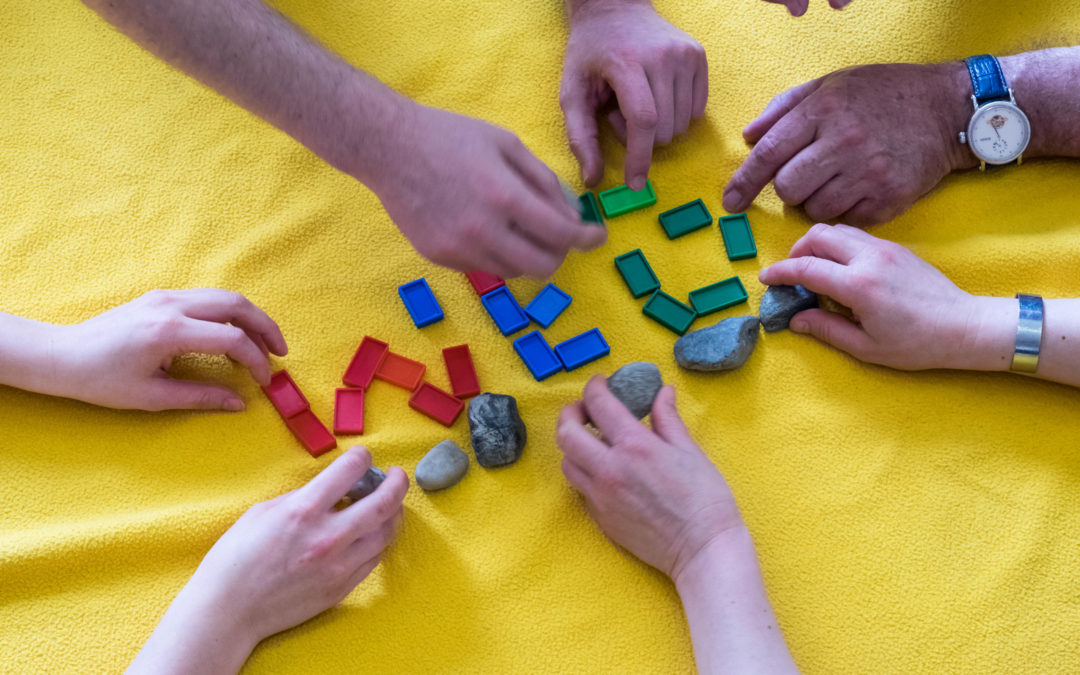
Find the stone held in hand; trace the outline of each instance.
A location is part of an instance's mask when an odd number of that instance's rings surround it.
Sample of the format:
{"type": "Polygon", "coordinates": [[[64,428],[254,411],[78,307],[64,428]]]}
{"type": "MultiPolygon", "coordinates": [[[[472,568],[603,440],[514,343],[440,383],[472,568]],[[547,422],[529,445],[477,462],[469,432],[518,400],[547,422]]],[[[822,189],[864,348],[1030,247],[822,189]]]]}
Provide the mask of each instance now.
{"type": "Polygon", "coordinates": [[[759,332],[758,327],[759,321],[757,316],[743,316],[726,319],[712,326],[689,333],[677,340],[674,346],[674,355],[679,365],[686,369],[700,371],[727,371],[741,367],[746,361],[755,348],[759,332]]]}
{"type": "Polygon", "coordinates": [[[620,368],[607,379],[607,385],[612,394],[617,398],[640,420],[650,413],[653,403],[663,384],[659,369],[654,363],[642,361],[628,363],[620,368]]]}
{"type": "Polygon", "coordinates": [[[485,468],[492,468],[512,464],[519,459],[525,446],[527,438],[525,425],[519,414],[516,401],[513,396],[491,393],[483,393],[469,401],[467,416],[470,429],[471,443],[478,462],[485,468]]]}
{"type": "Polygon", "coordinates": [[[386,474],[378,468],[371,466],[361,479],[356,483],[350,489],[346,494],[346,499],[352,502],[356,502],[373,493],[378,486],[385,480],[386,474]]]}
{"type": "Polygon", "coordinates": [[[453,440],[444,440],[436,445],[418,462],[414,474],[415,479],[420,488],[426,491],[441,490],[453,486],[463,478],[469,468],[469,457],[453,440]]]}
{"type": "Polygon", "coordinates": [[[765,331],[770,333],[788,329],[792,317],[802,311],[818,307],[819,303],[817,294],[800,285],[793,286],[780,285],[769,287],[763,295],[760,305],[759,312],[760,321],[765,331]]]}

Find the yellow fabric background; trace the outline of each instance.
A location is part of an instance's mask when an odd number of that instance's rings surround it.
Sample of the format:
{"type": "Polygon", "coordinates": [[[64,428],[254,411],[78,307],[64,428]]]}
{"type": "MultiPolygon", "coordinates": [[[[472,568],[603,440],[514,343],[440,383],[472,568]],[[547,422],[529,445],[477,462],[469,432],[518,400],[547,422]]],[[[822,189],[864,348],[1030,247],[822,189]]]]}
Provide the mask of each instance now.
{"type": "MultiPolygon", "coordinates": [[[[861,364],[791,333],[762,336],[750,363],[737,373],[713,376],[678,371],[670,352],[675,336],[643,317],[617,276],[611,258],[640,245],[669,291],[679,295],[737,272],[751,293],[751,303],[698,322],[697,328],[758,307],[757,269],[782,257],[808,224],[799,212],[784,209],[769,187],[750,212],[759,258],[729,264],[715,227],[669,243],[656,222],[656,213],[701,196],[717,216],[721,187],[747,152],[738,133],[775,93],[832,69],[865,62],[930,61],[1078,42],[1080,18],[1071,2],[858,1],[841,13],[816,0],[807,18],[792,20],[781,7],[751,0],[657,3],[664,14],[707,46],[712,74],[708,117],[675,145],[657,152],[652,176],[660,201],[656,208],[612,220],[606,248],[572,257],[554,279],[575,301],[545,335],[553,343],[598,325],[613,347],[609,358],[536,384],[488,318],[462,275],[426,264],[393,227],[374,196],[279,132],[148,55],[77,2],[0,2],[0,169],[0,309],[48,321],[76,322],[157,287],[222,287],[244,292],[280,322],[292,351],[284,361],[324,422],[331,419],[334,388],[361,336],[371,334],[427,364],[432,382],[447,385],[440,348],[471,343],[484,389],[517,395],[531,438],[519,464],[495,471],[473,464],[462,484],[442,494],[409,493],[407,525],[384,565],[338,608],[261,645],[248,665],[251,672],[593,671],[686,672],[693,667],[689,637],[672,586],[602,538],[561,476],[553,432],[557,409],[574,398],[587,378],[632,360],[652,359],[678,388],[686,420],[731,483],[758,545],[769,592],[797,663],[807,672],[1076,672],[1080,629],[1080,470],[1076,461],[1078,391],[1003,374],[903,373],[861,364]],[[422,275],[429,279],[448,317],[422,332],[411,326],[395,287],[422,275]]],[[[236,385],[250,404],[242,415],[120,412],[4,389],[0,396],[0,671],[101,672],[126,666],[209,546],[247,506],[300,485],[340,453],[313,460],[301,450],[245,371],[221,360],[188,363],[181,371],[236,385]]],[[[565,143],[557,93],[566,29],[558,2],[282,2],[279,8],[349,59],[415,99],[507,125],[559,173],[580,182],[565,143]]],[[[873,232],[906,244],[972,292],[1006,295],[1022,290],[1059,298],[1079,295],[1080,163],[1046,161],[992,174],[955,175],[903,217],[873,232]]],[[[468,448],[464,419],[449,431],[406,407],[407,393],[378,382],[369,393],[366,443],[380,465],[401,464],[410,473],[429,446],[449,436],[468,448]]],[[[609,137],[604,147],[611,164],[604,188],[620,183],[622,151],[609,137]]],[[[510,286],[524,303],[540,284],[514,280],[510,286]]]]}

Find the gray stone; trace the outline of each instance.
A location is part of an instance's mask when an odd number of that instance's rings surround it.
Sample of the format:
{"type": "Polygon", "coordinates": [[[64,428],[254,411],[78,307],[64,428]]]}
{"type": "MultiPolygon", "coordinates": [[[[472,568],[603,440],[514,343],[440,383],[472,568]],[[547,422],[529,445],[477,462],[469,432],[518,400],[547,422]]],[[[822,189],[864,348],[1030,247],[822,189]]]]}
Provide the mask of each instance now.
{"type": "Polygon", "coordinates": [[[799,285],[795,286],[778,285],[769,287],[764,294],[761,301],[759,312],[761,324],[765,331],[770,333],[788,329],[792,316],[804,310],[819,307],[818,295],[799,285]]]}
{"type": "Polygon", "coordinates": [[[434,446],[418,463],[414,473],[414,477],[419,487],[426,491],[440,490],[453,486],[462,479],[468,470],[469,459],[466,453],[452,440],[445,440],[434,446]]]}
{"type": "Polygon", "coordinates": [[[658,367],[650,362],[632,362],[621,367],[607,379],[607,385],[612,394],[617,398],[640,420],[650,413],[654,401],[663,384],[662,378],[658,367]]]}
{"type": "Polygon", "coordinates": [[[756,346],[759,322],[757,316],[744,316],[726,319],[712,326],[689,333],[678,339],[674,346],[674,354],[677,362],[683,368],[700,371],[723,371],[736,369],[744,364],[756,346]]]}
{"type": "Polygon", "coordinates": [[[350,501],[355,502],[360,500],[374,492],[377,487],[384,481],[386,477],[385,473],[372,465],[367,471],[361,479],[347,492],[346,497],[350,501]]]}
{"type": "Polygon", "coordinates": [[[526,428],[519,414],[516,401],[512,396],[488,393],[483,393],[470,400],[467,413],[473,450],[480,465],[489,468],[512,464],[519,459],[527,441],[526,428]]]}

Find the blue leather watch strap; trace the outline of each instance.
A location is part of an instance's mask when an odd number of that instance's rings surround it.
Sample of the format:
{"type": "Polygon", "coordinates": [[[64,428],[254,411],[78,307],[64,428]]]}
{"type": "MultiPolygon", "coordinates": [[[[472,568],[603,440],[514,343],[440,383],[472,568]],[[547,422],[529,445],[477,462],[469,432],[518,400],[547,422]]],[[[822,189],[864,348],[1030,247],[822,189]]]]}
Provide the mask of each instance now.
{"type": "Polygon", "coordinates": [[[974,95],[979,105],[995,100],[1008,99],[1009,95],[1008,89],[1002,69],[996,57],[988,54],[968,57],[965,61],[972,82],[974,95]]]}

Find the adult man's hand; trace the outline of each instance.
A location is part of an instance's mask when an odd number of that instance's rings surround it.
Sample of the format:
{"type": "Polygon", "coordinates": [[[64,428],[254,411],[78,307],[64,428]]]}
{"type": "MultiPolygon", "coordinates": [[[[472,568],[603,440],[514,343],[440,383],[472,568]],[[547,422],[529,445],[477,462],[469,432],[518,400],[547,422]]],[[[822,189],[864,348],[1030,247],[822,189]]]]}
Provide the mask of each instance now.
{"type": "Polygon", "coordinates": [[[774,180],[777,194],[788,205],[801,205],[814,221],[843,221],[857,226],[884,222],[905,210],[953,170],[976,165],[971,152],[957,142],[957,132],[965,128],[971,113],[970,80],[961,62],[937,65],[890,64],[861,66],[838,71],[788,90],[774,98],[763,112],[744,129],[744,139],[756,145],[724,190],[723,205],[728,212],[744,211],[770,180],[774,180]]]}
{"type": "Polygon", "coordinates": [[[705,51],[698,42],[659,16],[647,0],[568,0],[571,31],[566,53],[559,103],[564,113],[570,146],[581,167],[583,180],[589,186],[599,183],[603,176],[604,165],[598,140],[597,115],[613,103],[617,105],[607,116],[627,150],[625,161],[625,183],[633,189],[644,189],[654,144],[664,145],[688,128],[690,121],[703,115],[708,94],[708,71],[705,51]]]}

